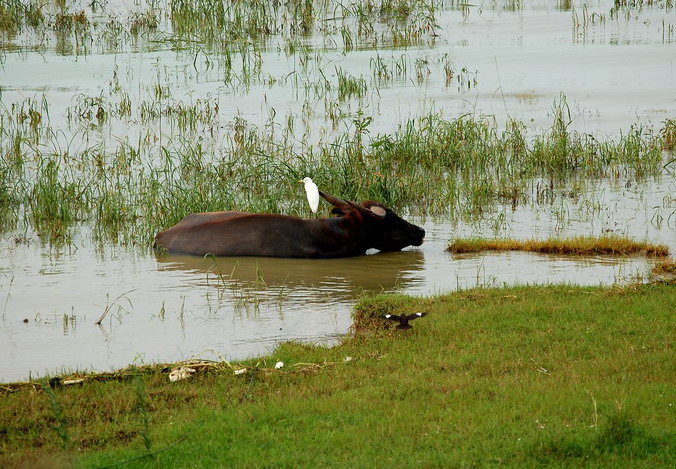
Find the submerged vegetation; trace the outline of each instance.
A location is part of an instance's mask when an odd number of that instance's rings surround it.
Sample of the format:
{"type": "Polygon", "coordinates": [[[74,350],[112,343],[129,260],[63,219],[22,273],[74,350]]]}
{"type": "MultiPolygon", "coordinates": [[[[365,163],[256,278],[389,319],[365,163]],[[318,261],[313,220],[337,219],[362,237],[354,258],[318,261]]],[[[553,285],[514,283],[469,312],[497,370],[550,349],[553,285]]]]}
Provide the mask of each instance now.
{"type": "Polygon", "coordinates": [[[14,36],[23,34],[26,41],[22,47],[41,51],[54,40],[60,53],[90,54],[94,51],[116,51],[131,43],[137,45],[141,42],[164,43],[196,52],[204,50],[230,56],[241,53],[255,55],[265,48],[283,47],[285,40],[298,46],[311,36],[319,37],[323,47],[347,51],[367,47],[408,47],[434,42],[438,27],[435,17],[436,10],[445,3],[438,0],[391,0],[342,2],[338,1],[296,0],[289,2],[271,2],[260,0],[225,2],[221,0],[151,0],[135,2],[133,7],[112,8],[108,1],[43,2],[32,0],[3,0],[0,4],[0,32],[14,36]]]}
{"type": "MultiPolygon", "coordinates": [[[[640,180],[659,175],[663,167],[664,133],[648,127],[635,127],[615,141],[604,141],[568,130],[566,99],[554,105],[554,121],[549,131],[529,138],[524,124],[511,120],[504,131],[488,119],[469,116],[448,120],[434,113],[405,123],[393,134],[369,135],[370,116],[355,117],[353,129],[328,142],[297,147],[291,122],[279,137],[277,127],[258,128],[239,118],[227,125],[227,131],[217,139],[192,138],[197,129],[217,128],[216,101],[200,100],[189,106],[158,97],[156,102],[140,103],[141,120],[163,120],[174,129],[168,138],[97,142],[72,148],[51,127],[47,102],[29,100],[0,114],[1,197],[3,201],[2,228],[7,231],[18,223],[27,224],[51,241],[67,240],[69,229],[77,223],[89,222],[103,239],[148,245],[153,234],[192,212],[231,209],[271,212],[301,213],[303,206],[295,182],[309,173],[323,190],[354,200],[375,199],[393,207],[422,214],[480,219],[486,209],[498,202],[516,206],[526,203],[549,203],[570,193],[570,184],[583,185],[586,180],[629,178],[640,180]]],[[[120,111],[95,102],[92,117],[84,110],[87,105],[79,102],[72,113],[78,119],[106,119],[120,111]]],[[[345,93],[361,93],[360,88],[345,93]]]]}
{"type": "Polygon", "coordinates": [[[468,253],[484,251],[512,251],[516,250],[549,254],[578,255],[618,255],[641,254],[653,257],[669,257],[669,250],[667,246],[635,241],[627,237],[613,236],[592,237],[579,236],[574,238],[564,239],[532,240],[492,239],[457,239],[448,245],[448,251],[454,253],[468,253]]]}
{"type": "MultiPolygon", "coordinates": [[[[435,42],[439,36],[438,13],[443,9],[465,10],[468,5],[434,0],[392,0],[342,2],[306,0],[283,3],[253,0],[238,2],[178,0],[142,1],[117,12],[108,2],[47,2],[8,0],[0,3],[0,26],[4,50],[53,50],[76,56],[100,52],[171,49],[186,62],[184,68],[163,67],[159,59],[151,66],[150,82],[136,82],[131,69],[117,63],[110,77],[104,77],[97,93],[73,93],[69,106],[55,109],[48,92],[14,102],[3,101],[0,110],[0,232],[33,230],[49,242],[67,243],[76,227],[89,226],[99,240],[149,247],[153,234],[192,212],[229,209],[296,214],[304,214],[295,181],[310,174],[323,190],[353,200],[374,199],[407,213],[478,222],[488,217],[498,203],[514,208],[526,204],[550,206],[563,199],[576,199],[598,180],[643,182],[658,177],[674,160],[666,154],[674,147],[674,119],[666,119],[659,128],[637,123],[616,138],[605,139],[571,129],[571,111],[564,94],[552,104],[550,129],[531,129],[517,118],[498,123],[494,117],[471,113],[450,118],[432,108],[398,122],[397,130],[377,131],[381,90],[406,82],[421,87],[436,79],[450,92],[462,97],[482,81],[477,71],[455,62],[451,55],[410,48],[435,42]],[[222,115],[229,97],[246,96],[253,86],[287,92],[300,107],[281,113],[264,99],[262,113],[269,115],[263,124],[252,122],[239,112],[222,115]],[[334,61],[329,54],[353,54],[374,49],[366,70],[357,73],[334,61]],[[176,88],[176,84],[192,79],[220,82],[224,88],[195,96],[176,88]],[[265,68],[264,60],[283,60],[286,64],[282,71],[265,68]]],[[[523,2],[506,2],[501,8],[511,11],[523,10],[523,2]]],[[[656,223],[667,217],[657,212],[656,223]]]]}
{"type": "Polygon", "coordinates": [[[676,377],[672,358],[673,316],[676,288],[656,284],[601,288],[558,286],[468,290],[424,299],[393,295],[365,298],[355,307],[356,334],[333,348],[288,343],[280,345],[270,356],[243,363],[247,371],[239,374],[226,362],[204,365],[187,379],[171,382],[162,367],[138,367],[104,375],[118,377],[65,386],[50,387],[46,378],[32,388],[2,395],[0,410],[0,466],[11,467],[61,462],[84,467],[100,467],[134,461],[134,467],[186,467],[198,459],[202,467],[258,467],[271,462],[280,466],[373,466],[384,457],[398,466],[482,466],[488,464],[516,466],[672,467],[673,459],[673,382],[676,377]],[[429,314],[408,331],[384,328],[382,313],[424,311],[429,314]],[[320,444],[322,451],[311,454],[306,449],[320,444]]]}

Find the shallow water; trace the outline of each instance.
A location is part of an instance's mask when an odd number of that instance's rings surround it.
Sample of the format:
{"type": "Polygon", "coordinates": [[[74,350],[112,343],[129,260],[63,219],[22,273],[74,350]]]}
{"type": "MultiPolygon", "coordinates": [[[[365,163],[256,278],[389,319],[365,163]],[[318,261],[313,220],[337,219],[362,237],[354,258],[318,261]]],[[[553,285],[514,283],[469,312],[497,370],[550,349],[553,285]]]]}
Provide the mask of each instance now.
{"type": "MultiPolygon", "coordinates": [[[[391,292],[430,295],[478,285],[567,282],[587,285],[623,283],[646,275],[652,262],[643,258],[568,258],[521,253],[485,254],[454,256],[443,250],[454,236],[501,235],[524,238],[613,232],[668,245],[676,253],[676,178],[669,167],[660,179],[639,184],[630,180],[592,183],[577,199],[542,206],[498,207],[480,224],[408,217],[426,228],[427,238],[420,248],[339,260],[237,259],[205,259],[182,256],[157,256],[148,249],[98,244],[89,226],[76,227],[72,243],[62,249],[44,244],[30,227],[0,234],[0,382],[74,369],[108,370],[135,362],[170,361],[194,357],[240,359],[268,352],[282,339],[333,343],[350,327],[350,310],[363,293],[391,292]],[[93,324],[107,311],[100,326],[93,324]]],[[[674,38],[661,25],[676,23],[673,10],[645,9],[639,13],[575,27],[573,11],[559,8],[561,2],[526,2],[523,10],[509,11],[494,5],[439,11],[439,37],[425,47],[325,52],[322,63],[307,76],[323,67],[331,81],[336,79],[335,67],[341,67],[354,76],[372,77],[370,62],[377,54],[392,63],[403,56],[409,65],[408,76],[381,84],[374,93],[375,79],[370,79],[368,97],[359,105],[373,120],[369,133],[392,132],[400,122],[433,109],[452,117],[467,113],[492,116],[502,125],[508,117],[523,120],[535,130],[550,127],[552,103],[565,94],[572,113],[572,128],[596,134],[618,135],[636,122],[658,125],[663,119],[676,117],[676,77],[674,38]],[[445,83],[443,64],[451,60],[457,76],[450,84],[445,83]],[[415,63],[427,63],[421,81],[416,78],[415,63]],[[467,69],[464,86],[458,78],[463,67],[467,69]]],[[[156,82],[172,88],[172,100],[216,99],[220,105],[215,127],[222,130],[235,115],[262,126],[275,108],[278,117],[301,115],[306,100],[315,111],[308,123],[318,139],[333,131],[322,113],[322,100],[280,81],[298,66],[297,59],[272,48],[263,53],[263,73],[280,79],[273,87],[255,80],[247,87],[224,86],[218,66],[206,67],[201,56],[157,45],[97,51],[84,55],[58,55],[52,46],[41,52],[5,52],[1,77],[2,104],[7,108],[28,98],[46,96],[51,125],[60,130],[57,139],[76,150],[86,141],[102,140],[111,146],[124,137],[133,141],[150,129],[171,136],[165,122],[143,123],[112,117],[105,127],[86,133],[82,122],[68,124],[66,116],[81,95],[107,94],[115,72],[134,103],[147,101],[156,82]]],[[[606,15],[614,2],[590,2],[587,15],[597,11],[606,15]]],[[[351,125],[349,114],[338,130],[351,125]]],[[[572,2],[580,16],[583,4],[572,2]]]]}
{"type": "MultiPolygon", "coordinates": [[[[273,113],[281,124],[287,116],[295,116],[299,127],[306,101],[312,110],[308,125],[316,139],[332,131],[325,121],[326,93],[307,91],[323,75],[337,88],[337,69],[342,68],[352,76],[366,78],[370,89],[362,103],[343,103],[346,112],[355,112],[358,106],[372,120],[369,133],[392,132],[399,123],[432,110],[442,112],[448,117],[469,114],[494,116],[500,126],[509,118],[519,119],[538,130],[550,127],[552,104],[565,95],[571,108],[572,129],[599,134],[617,135],[631,124],[639,122],[656,124],[676,114],[676,70],[674,66],[676,34],[665,33],[676,24],[675,11],[648,7],[610,20],[613,1],[589,2],[588,16],[598,12],[608,18],[585,27],[574,27],[574,12],[558,8],[559,2],[524,2],[524,10],[508,11],[486,5],[464,14],[462,9],[452,8],[438,11],[439,36],[424,46],[399,49],[321,50],[319,62],[311,58],[305,70],[299,63],[299,55],[287,56],[276,41],[261,53],[262,69],[247,80],[225,84],[223,80],[222,57],[176,49],[170,45],[138,50],[130,45],[120,51],[79,55],[55,55],[54,50],[6,54],[2,74],[2,100],[5,105],[47,94],[52,125],[63,126],[63,146],[74,133],[76,142],[83,137],[81,125],[66,126],[67,110],[76,108],[79,96],[107,97],[114,103],[118,97],[111,90],[115,81],[128,93],[133,105],[151,101],[157,84],[171,89],[171,102],[193,103],[199,99],[210,99],[219,104],[218,121],[221,126],[238,116],[255,125],[265,125],[273,113]],[[379,56],[392,72],[398,60],[406,64],[406,74],[383,81],[373,77],[373,61],[379,56]],[[446,83],[444,65],[448,63],[454,72],[454,79],[446,83]]],[[[125,137],[133,141],[159,123],[134,123],[111,116],[101,135],[87,134],[87,143],[99,138],[111,142],[125,137]]],[[[307,47],[321,47],[322,41],[307,39],[307,47]]],[[[155,133],[171,137],[171,130],[155,128],[155,133]]],[[[579,17],[584,2],[572,2],[579,17]]],[[[336,131],[352,125],[350,116],[336,131]]],[[[240,70],[235,59],[234,75],[240,70]]]]}
{"type": "MultiPolygon", "coordinates": [[[[198,355],[208,358],[240,359],[269,352],[280,340],[298,340],[332,344],[350,327],[350,310],[363,293],[398,292],[419,295],[432,295],[479,285],[567,283],[586,285],[624,283],[646,277],[653,262],[643,257],[566,257],[515,252],[453,255],[444,251],[452,236],[495,235],[494,228],[411,219],[424,227],[427,233],[424,245],[397,253],[385,253],[338,260],[309,260],[264,258],[216,259],[169,255],[156,256],[153,252],[109,246],[99,247],[86,236],[78,237],[68,249],[58,250],[40,246],[37,237],[28,233],[29,243],[15,244],[11,237],[2,240],[3,259],[0,265],[2,319],[0,329],[0,378],[7,381],[68,369],[106,370],[132,363],[181,360],[198,355]],[[108,312],[100,327],[94,324],[108,308],[108,312]]],[[[607,211],[591,218],[586,215],[584,201],[569,205],[569,218],[562,221],[558,214],[526,207],[498,212],[508,214],[497,229],[499,234],[520,238],[596,234],[611,231],[667,245],[676,253],[674,201],[660,211],[666,220],[658,227],[654,222],[654,208],[664,203],[665,194],[675,194],[676,180],[672,176],[652,185],[647,192],[615,191],[609,186],[597,190],[607,211]],[[667,223],[667,210],[671,211],[671,220],[667,223]]]]}

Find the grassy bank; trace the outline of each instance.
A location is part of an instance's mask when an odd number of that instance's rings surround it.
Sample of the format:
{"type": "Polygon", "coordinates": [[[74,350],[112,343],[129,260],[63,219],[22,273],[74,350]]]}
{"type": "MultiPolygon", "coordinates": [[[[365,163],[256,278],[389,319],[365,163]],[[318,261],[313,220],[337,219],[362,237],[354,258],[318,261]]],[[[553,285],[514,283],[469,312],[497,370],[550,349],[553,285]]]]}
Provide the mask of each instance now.
{"type": "Polygon", "coordinates": [[[130,467],[383,467],[455,467],[500,465],[512,467],[559,466],[612,467],[673,467],[676,430],[674,425],[676,368],[673,351],[675,286],[655,285],[605,288],[562,286],[477,289],[424,299],[393,295],[365,299],[356,306],[354,336],[332,349],[291,343],[280,345],[270,356],[247,364],[253,368],[238,376],[226,365],[172,384],[160,370],[134,374],[120,381],[93,382],[80,386],[4,394],[0,408],[0,467],[31,466],[40,461],[63,466],[104,467],[153,453],[134,462],[130,467]],[[377,316],[384,313],[428,311],[409,331],[396,330],[377,316]],[[278,359],[286,364],[279,370],[273,370],[278,359]]]}

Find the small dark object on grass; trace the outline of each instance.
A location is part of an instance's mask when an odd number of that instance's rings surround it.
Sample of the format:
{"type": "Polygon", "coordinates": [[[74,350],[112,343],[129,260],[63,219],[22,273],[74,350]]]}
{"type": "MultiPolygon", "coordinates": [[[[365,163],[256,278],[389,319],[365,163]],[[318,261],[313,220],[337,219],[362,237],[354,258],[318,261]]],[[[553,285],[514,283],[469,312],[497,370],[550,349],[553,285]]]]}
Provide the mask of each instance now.
{"type": "Polygon", "coordinates": [[[409,329],[413,327],[409,323],[409,321],[422,317],[426,316],[428,314],[424,312],[417,312],[419,313],[414,313],[407,315],[395,315],[387,314],[381,316],[382,318],[399,322],[398,329],[409,329]]]}

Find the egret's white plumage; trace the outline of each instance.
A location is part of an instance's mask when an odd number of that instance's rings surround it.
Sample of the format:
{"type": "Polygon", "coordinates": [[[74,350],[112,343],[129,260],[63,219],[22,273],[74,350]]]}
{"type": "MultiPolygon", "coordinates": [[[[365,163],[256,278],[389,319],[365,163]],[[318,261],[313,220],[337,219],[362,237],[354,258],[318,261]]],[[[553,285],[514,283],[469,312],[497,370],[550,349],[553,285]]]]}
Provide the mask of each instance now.
{"type": "Polygon", "coordinates": [[[313,213],[316,213],[318,208],[319,202],[319,193],[317,185],[313,182],[311,178],[306,177],[300,181],[304,183],[304,184],[308,202],[313,213]]]}

